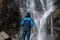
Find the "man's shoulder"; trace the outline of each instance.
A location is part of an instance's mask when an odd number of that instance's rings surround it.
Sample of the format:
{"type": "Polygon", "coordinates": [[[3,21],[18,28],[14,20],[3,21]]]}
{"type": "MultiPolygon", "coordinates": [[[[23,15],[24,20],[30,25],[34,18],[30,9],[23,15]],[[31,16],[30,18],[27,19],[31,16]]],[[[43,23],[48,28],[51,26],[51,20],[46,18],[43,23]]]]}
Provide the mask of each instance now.
{"type": "Polygon", "coordinates": [[[26,17],[25,16],[24,20],[32,20],[32,18],[26,17]]]}

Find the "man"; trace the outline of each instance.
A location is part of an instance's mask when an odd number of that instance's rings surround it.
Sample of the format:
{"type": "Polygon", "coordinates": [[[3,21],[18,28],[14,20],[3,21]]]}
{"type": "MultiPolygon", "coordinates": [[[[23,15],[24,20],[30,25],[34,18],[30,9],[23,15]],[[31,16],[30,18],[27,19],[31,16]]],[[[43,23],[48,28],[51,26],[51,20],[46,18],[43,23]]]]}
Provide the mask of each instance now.
{"type": "Polygon", "coordinates": [[[22,20],[21,24],[23,27],[22,39],[23,40],[25,40],[26,34],[27,36],[27,40],[30,40],[30,33],[31,29],[34,25],[34,23],[31,17],[30,18],[30,13],[27,13],[26,17],[22,20]]]}

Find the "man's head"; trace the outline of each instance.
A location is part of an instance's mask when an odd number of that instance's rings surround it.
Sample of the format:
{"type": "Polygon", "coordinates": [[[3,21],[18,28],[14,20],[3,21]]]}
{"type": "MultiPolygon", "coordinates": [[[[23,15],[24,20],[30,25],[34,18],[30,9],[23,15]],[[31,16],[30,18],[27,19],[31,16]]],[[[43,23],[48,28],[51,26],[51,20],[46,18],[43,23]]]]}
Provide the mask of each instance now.
{"type": "Polygon", "coordinates": [[[30,17],[30,13],[27,13],[26,17],[30,17]]]}

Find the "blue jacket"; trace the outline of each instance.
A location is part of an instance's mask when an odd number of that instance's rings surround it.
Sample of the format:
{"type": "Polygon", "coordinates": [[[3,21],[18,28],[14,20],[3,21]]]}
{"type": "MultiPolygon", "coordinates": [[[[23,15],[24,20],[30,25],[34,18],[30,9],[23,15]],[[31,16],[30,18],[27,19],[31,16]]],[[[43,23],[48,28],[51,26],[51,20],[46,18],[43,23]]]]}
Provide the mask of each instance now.
{"type": "Polygon", "coordinates": [[[22,26],[25,20],[30,20],[31,22],[31,27],[34,26],[34,22],[33,22],[32,18],[27,17],[25,18],[21,21],[21,24],[22,26]]]}

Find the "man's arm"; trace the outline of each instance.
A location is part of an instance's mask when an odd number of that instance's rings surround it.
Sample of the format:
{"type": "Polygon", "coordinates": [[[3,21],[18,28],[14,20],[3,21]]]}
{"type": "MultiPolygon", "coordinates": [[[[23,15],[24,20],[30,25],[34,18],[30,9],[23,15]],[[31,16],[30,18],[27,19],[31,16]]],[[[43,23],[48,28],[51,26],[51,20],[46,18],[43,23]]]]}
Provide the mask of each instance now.
{"type": "Polygon", "coordinates": [[[31,21],[31,26],[34,26],[34,22],[32,18],[31,21]]]}
{"type": "Polygon", "coordinates": [[[20,24],[23,25],[25,20],[23,19],[20,24]]]}

